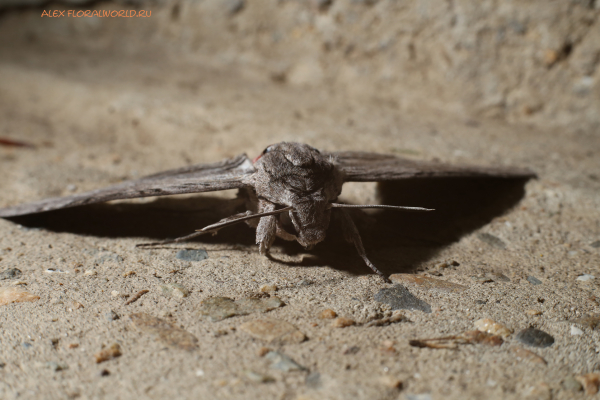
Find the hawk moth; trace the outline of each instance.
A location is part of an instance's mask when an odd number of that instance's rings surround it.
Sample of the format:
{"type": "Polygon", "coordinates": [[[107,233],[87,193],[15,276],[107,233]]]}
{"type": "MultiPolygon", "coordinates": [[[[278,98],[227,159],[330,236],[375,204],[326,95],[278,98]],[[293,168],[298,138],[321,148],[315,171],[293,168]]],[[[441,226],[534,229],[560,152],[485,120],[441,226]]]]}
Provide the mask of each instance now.
{"type": "Polygon", "coordinates": [[[215,163],[195,165],[167,171],[84,193],[63,197],[47,199],[31,203],[0,209],[0,217],[8,218],[112,200],[236,189],[240,190],[239,200],[246,204],[247,211],[224,219],[184,237],[139,245],[148,246],[180,242],[207,233],[215,234],[218,230],[244,221],[256,229],[256,242],[262,255],[267,255],[276,237],[297,242],[308,249],[324,239],[333,214],[340,219],[345,239],[354,245],[363,261],[387,282],[388,278],[368,259],[357,228],[346,208],[381,208],[420,212],[433,211],[425,208],[378,205],[350,205],[337,202],[344,182],[392,181],[401,179],[456,177],[530,178],[535,176],[530,170],[508,167],[454,166],[437,162],[417,161],[384,154],[360,152],[322,152],[306,144],[287,142],[282,142],[267,147],[259,156],[252,160],[244,154],[215,163]]]}

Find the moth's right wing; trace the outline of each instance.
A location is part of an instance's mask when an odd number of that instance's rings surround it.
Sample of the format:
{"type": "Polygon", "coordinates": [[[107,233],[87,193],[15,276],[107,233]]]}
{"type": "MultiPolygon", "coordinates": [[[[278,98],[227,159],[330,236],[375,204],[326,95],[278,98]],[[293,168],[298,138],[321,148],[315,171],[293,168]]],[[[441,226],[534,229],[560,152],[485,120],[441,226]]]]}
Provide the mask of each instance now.
{"type": "Polygon", "coordinates": [[[243,178],[255,171],[251,160],[244,154],[234,158],[208,164],[199,164],[187,167],[166,171],[135,180],[128,181],[104,188],[70,196],[46,199],[31,203],[0,209],[0,217],[13,217],[113,200],[190,193],[196,193],[232,189],[244,187],[243,178]]]}
{"type": "Polygon", "coordinates": [[[415,160],[383,154],[362,152],[333,152],[327,153],[344,173],[345,181],[364,182],[373,181],[377,182],[407,179],[448,178],[496,178],[519,179],[528,179],[536,177],[535,173],[528,169],[509,167],[470,166],[446,164],[439,162],[415,160]]]}

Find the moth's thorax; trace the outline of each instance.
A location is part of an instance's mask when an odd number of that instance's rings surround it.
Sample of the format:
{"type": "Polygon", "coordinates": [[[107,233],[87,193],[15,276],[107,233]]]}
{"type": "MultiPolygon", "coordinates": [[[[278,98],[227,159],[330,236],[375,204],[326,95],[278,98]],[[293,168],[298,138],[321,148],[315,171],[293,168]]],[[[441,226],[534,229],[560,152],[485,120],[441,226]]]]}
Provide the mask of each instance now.
{"type": "Polygon", "coordinates": [[[254,163],[256,171],[252,176],[252,182],[258,197],[280,206],[291,206],[295,209],[288,218],[279,219],[289,233],[292,229],[301,245],[310,246],[319,242],[325,238],[325,232],[329,225],[330,213],[329,204],[336,199],[341,192],[343,177],[332,161],[310,146],[303,144],[283,142],[269,147],[254,163]],[[286,221],[291,222],[293,229],[289,224],[285,225],[286,221]]]}

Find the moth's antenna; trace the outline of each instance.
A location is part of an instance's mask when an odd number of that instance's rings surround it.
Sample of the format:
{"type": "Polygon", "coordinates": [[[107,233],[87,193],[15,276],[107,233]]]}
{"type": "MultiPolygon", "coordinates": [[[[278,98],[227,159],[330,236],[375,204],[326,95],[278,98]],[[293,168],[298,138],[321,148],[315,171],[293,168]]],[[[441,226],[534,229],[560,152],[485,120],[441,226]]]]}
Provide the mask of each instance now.
{"type": "Polygon", "coordinates": [[[434,209],[430,209],[419,207],[392,206],[390,205],[351,205],[339,203],[330,203],[330,208],[375,208],[392,209],[410,211],[435,211],[434,209]]]}
{"type": "Polygon", "coordinates": [[[215,232],[223,228],[248,220],[278,214],[292,210],[294,208],[290,206],[282,209],[261,213],[251,213],[249,210],[240,217],[237,215],[223,219],[215,224],[210,225],[191,234],[181,237],[158,242],[138,244],[134,247],[147,247],[182,242],[210,232],[215,232]]]}

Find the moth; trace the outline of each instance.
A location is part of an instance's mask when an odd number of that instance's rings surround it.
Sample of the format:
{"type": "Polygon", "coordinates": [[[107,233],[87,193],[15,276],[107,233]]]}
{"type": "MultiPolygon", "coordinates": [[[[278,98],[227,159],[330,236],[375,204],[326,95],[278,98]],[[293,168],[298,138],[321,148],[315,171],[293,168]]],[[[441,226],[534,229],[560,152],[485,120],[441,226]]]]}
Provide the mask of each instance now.
{"type": "Polygon", "coordinates": [[[417,161],[384,154],[361,152],[322,152],[306,144],[287,142],[269,145],[258,157],[251,160],[244,154],[215,163],[201,164],[167,171],[84,193],[63,197],[47,199],[31,203],[0,209],[0,217],[7,218],[108,201],[112,200],[239,189],[238,200],[246,205],[246,212],[230,216],[186,236],[158,242],[136,245],[142,247],[181,242],[208,233],[215,233],[220,229],[244,222],[256,229],[256,241],[261,255],[267,255],[276,237],[290,241],[296,241],[308,250],[324,239],[332,217],[340,220],[345,240],[353,244],[366,265],[386,281],[391,282],[367,257],[359,232],[349,212],[348,208],[382,208],[402,211],[423,212],[434,211],[420,207],[409,207],[386,205],[354,205],[337,202],[345,182],[393,181],[402,179],[456,177],[532,178],[534,174],[530,170],[508,167],[500,168],[473,166],[454,166],[437,162],[417,161]]]}

